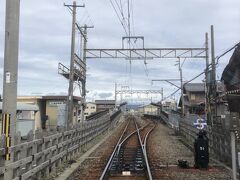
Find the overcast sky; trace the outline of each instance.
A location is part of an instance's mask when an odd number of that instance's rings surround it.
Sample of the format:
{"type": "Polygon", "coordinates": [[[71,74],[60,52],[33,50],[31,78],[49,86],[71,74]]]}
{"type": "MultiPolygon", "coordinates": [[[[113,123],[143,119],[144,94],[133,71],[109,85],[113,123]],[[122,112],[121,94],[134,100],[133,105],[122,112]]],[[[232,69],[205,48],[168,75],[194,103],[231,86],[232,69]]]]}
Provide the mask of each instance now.
{"type": "MultiPolygon", "coordinates": [[[[170,0],[133,0],[133,16],[135,35],[145,36],[145,47],[151,48],[176,47],[204,47],[204,40],[205,32],[210,32],[210,25],[214,24],[215,30],[215,36],[216,56],[230,48],[240,40],[240,0],[170,0]]],[[[71,15],[63,3],[72,3],[72,1],[66,0],[21,0],[20,29],[19,69],[18,88],[18,95],[49,94],[66,94],[68,90],[68,81],[57,73],[58,61],[69,66],[70,56],[71,15]]],[[[109,99],[114,98],[114,83],[128,85],[133,89],[159,89],[164,88],[164,96],[172,93],[176,88],[165,83],[156,82],[152,84],[150,79],[171,78],[179,78],[178,68],[174,59],[162,60],[154,60],[148,61],[146,67],[142,61],[132,61],[131,69],[129,61],[123,60],[112,60],[96,59],[87,61],[87,80],[88,100],[97,99],[109,99]]],[[[113,9],[109,0],[90,0],[86,1],[78,0],[78,4],[85,3],[86,8],[79,8],[77,18],[80,25],[86,24],[95,26],[89,31],[88,42],[88,48],[121,48],[121,37],[125,36],[124,31],[113,9]]],[[[205,62],[203,59],[187,59],[183,66],[183,77],[185,81],[189,80],[196,75],[204,70],[205,62]]],[[[5,5],[5,0],[0,0],[0,88],[2,93],[4,45],[5,5]]],[[[222,71],[228,62],[230,54],[221,59],[217,69],[217,76],[220,80],[222,71]]],[[[194,82],[200,82],[204,79],[203,75],[194,82]]],[[[123,4],[123,8],[127,8],[126,0],[122,0],[123,4]]],[[[152,99],[159,99],[160,96],[153,95],[152,99]]],[[[76,87],[75,94],[79,96],[79,91],[76,87]]]]}

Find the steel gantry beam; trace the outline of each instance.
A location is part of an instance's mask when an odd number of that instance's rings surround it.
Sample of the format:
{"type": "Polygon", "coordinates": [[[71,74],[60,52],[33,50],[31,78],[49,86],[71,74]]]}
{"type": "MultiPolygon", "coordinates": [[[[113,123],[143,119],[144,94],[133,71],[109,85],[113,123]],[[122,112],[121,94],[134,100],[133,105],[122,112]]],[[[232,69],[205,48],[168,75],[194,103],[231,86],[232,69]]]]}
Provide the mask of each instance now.
{"type": "Polygon", "coordinates": [[[207,49],[205,48],[145,48],[141,49],[85,49],[86,51],[86,58],[90,59],[97,58],[122,58],[134,60],[139,60],[161,58],[206,58],[206,53],[207,49]]]}
{"type": "Polygon", "coordinates": [[[118,90],[117,89],[116,94],[162,94],[162,90],[118,90]]]}

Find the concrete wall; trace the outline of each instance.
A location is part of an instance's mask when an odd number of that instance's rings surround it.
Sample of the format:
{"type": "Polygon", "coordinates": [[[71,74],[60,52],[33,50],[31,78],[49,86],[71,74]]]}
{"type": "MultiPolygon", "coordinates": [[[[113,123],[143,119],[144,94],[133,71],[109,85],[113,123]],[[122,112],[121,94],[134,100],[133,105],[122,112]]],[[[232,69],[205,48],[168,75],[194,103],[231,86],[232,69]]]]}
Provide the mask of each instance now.
{"type": "MultiPolygon", "coordinates": [[[[231,154],[230,135],[230,131],[225,126],[216,124],[212,128],[211,126],[205,127],[206,132],[207,131],[209,139],[209,145],[211,156],[212,157],[217,159],[230,166],[231,164],[231,154]]],[[[179,132],[185,139],[185,143],[193,147],[194,141],[197,136],[197,133],[200,131],[194,127],[193,122],[197,120],[195,119],[201,118],[200,116],[192,114],[183,118],[180,115],[176,114],[170,114],[167,116],[163,116],[165,115],[161,114],[165,120],[167,124],[171,124],[178,123],[179,125],[179,132]]],[[[240,142],[238,139],[236,142],[236,148],[237,152],[240,152],[240,142]]],[[[229,117],[227,120],[230,121],[229,117]]]]}
{"type": "MultiPolygon", "coordinates": [[[[61,105],[65,104],[65,101],[63,100],[47,100],[46,103],[46,114],[48,117],[47,124],[45,125],[51,129],[55,129],[57,127],[58,115],[59,114],[58,109],[59,109],[58,106],[61,105]]],[[[76,124],[77,122],[77,116],[80,114],[76,113],[77,109],[76,111],[76,106],[78,106],[78,104],[74,103],[73,114],[73,124],[76,124]]]]}

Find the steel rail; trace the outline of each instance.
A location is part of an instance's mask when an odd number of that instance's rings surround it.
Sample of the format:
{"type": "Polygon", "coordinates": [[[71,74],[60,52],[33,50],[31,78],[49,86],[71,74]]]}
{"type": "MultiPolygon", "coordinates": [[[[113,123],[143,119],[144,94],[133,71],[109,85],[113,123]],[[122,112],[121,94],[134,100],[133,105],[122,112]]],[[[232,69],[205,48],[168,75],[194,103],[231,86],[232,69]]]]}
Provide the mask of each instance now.
{"type": "Polygon", "coordinates": [[[116,146],[115,146],[114,150],[109,159],[106,166],[105,167],[105,168],[102,174],[101,175],[100,180],[104,180],[106,174],[108,170],[109,166],[111,163],[116,151],[118,147],[118,145],[120,142],[122,138],[128,127],[130,122],[129,121],[125,128],[118,141],[116,146]]]}
{"type": "MultiPolygon", "coordinates": [[[[134,131],[125,138],[118,146],[119,146],[118,149],[118,155],[119,153],[119,152],[123,143],[128,139],[139,130],[143,130],[144,128],[148,126],[148,124],[142,127],[138,128],[136,122],[135,123],[136,130],[134,131]]],[[[141,140],[140,143],[141,145],[141,140]]]]}
{"type": "MultiPolygon", "coordinates": [[[[119,139],[118,143],[117,144],[114,149],[114,150],[111,155],[106,166],[105,167],[103,172],[99,180],[104,180],[110,165],[114,157],[114,156],[116,153],[116,151],[118,155],[121,148],[123,143],[128,139],[140,129],[142,129],[146,127],[147,125],[144,126],[140,128],[136,128],[138,129],[134,131],[122,140],[123,135],[125,132],[130,122],[129,122],[125,128],[124,131],[119,139]]],[[[136,126],[136,121],[135,123],[135,128],[136,126]]]]}
{"type": "Polygon", "coordinates": [[[116,153],[118,155],[123,143],[127,141],[130,137],[136,133],[138,134],[138,136],[140,143],[143,154],[144,159],[147,167],[148,176],[150,180],[152,180],[152,176],[150,170],[147,158],[146,152],[144,152],[144,150],[141,138],[139,131],[142,130],[147,127],[150,123],[142,127],[138,127],[137,123],[134,121],[136,129],[136,130],[132,132],[122,140],[122,138],[130,122],[128,123],[123,132],[121,136],[118,141],[118,142],[113,151],[108,161],[107,165],[106,165],[102,174],[100,178],[100,180],[104,180],[105,179],[110,165],[116,153]]]}
{"type": "MultiPolygon", "coordinates": [[[[145,146],[146,148],[146,143],[148,135],[154,128],[155,126],[149,130],[145,136],[144,141],[143,139],[144,143],[142,141],[139,130],[138,131],[138,137],[141,144],[141,148],[143,153],[143,155],[147,169],[147,171],[148,179],[151,180],[153,179],[152,176],[150,168],[148,161],[148,159],[146,150],[145,146]]],[[[150,124],[150,123],[146,125],[147,126],[151,125],[150,124]]]]}
{"type": "Polygon", "coordinates": [[[147,167],[148,177],[149,175],[149,180],[152,180],[152,178],[153,180],[151,171],[148,161],[148,159],[146,147],[148,135],[151,133],[156,126],[155,124],[154,127],[153,127],[149,130],[145,136],[144,140],[144,144],[142,144],[143,154],[144,152],[145,162],[147,167]]]}

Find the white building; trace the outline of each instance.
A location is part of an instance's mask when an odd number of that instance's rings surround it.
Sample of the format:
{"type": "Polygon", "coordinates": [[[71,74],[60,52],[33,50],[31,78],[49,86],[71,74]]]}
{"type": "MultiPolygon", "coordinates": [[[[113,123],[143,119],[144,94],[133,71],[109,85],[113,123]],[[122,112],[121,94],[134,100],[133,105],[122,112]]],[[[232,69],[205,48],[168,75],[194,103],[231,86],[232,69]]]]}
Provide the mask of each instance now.
{"type": "Polygon", "coordinates": [[[84,112],[84,116],[86,117],[96,112],[96,104],[92,102],[87,102],[86,107],[84,112]]]}
{"type": "Polygon", "coordinates": [[[158,115],[158,107],[157,107],[153,105],[149,104],[150,105],[146,105],[138,107],[138,112],[143,114],[158,115]]]}

